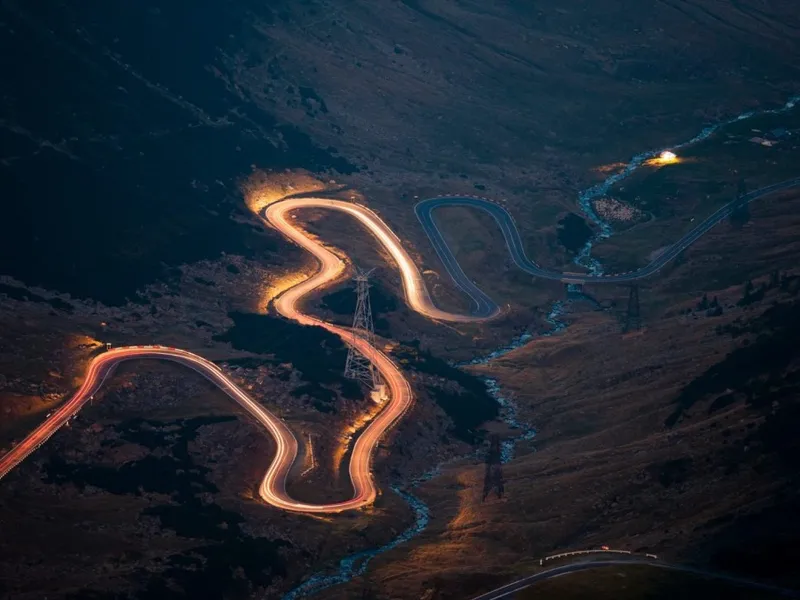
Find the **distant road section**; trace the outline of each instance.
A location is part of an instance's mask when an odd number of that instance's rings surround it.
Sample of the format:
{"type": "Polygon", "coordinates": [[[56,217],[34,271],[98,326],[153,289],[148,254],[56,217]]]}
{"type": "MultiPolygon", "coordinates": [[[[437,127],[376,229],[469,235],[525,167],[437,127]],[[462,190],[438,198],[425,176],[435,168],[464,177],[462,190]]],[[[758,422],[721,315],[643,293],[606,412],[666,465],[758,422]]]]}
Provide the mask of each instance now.
{"type": "Polygon", "coordinates": [[[581,571],[596,569],[612,566],[620,566],[643,565],[668,570],[684,572],[723,581],[736,586],[770,592],[790,598],[800,598],[800,592],[733,576],[683,565],[672,564],[653,559],[631,558],[633,559],[616,559],[574,563],[545,570],[518,580],[476,597],[471,600],[496,600],[513,598],[515,594],[529,587],[537,582],[581,571]]]}
{"type": "Polygon", "coordinates": [[[469,196],[444,196],[424,200],[415,205],[415,214],[446,270],[455,284],[470,297],[473,303],[472,316],[489,318],[499,313],[499,306],[464,273],[438,227],[433,215],[436,209],[449,206],[463,206],[479,209],[491,215],[500,229],[512,259],[519,268],[535,277],[575,284],[596,283],[623,283],[645,278],[659,271],[688,247],[731,214],[738,205],[749,203],[770,194],[800,186],[800,178],[795,178],[753,191],[724,205],[676,242],[665,249],[648,265],[627,273],[597,276],[586,274],[561,272],[541,267],[526,256],[522,240],[513,217],[504,207],[484,198],[469,196]]]}

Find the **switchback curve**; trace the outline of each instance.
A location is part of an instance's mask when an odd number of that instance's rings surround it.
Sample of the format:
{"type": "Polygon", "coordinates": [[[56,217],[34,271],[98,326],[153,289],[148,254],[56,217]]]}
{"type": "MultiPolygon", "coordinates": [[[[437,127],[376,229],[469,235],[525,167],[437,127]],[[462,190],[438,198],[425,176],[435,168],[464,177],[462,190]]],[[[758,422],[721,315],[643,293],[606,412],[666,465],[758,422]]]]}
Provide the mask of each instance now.
{"type": "Polygon", "coordinates": [[[513,217],[504,207],[488,199],[474,196],[442,196],[424,200],[415,205],[415,213],[443,265],[456,285],[470,297],[473,303],[472,316],[482,318],[489,318],[500,312],[497,304],[475,284],[463,271],[435,222],[433,214],[437,209],[448,206],[464,206],[481,210],[492,216],[500,229],[511,257],[518,268],[536,277],[568,283],[620,284],[646,278],[656,273],[706,233],[730,215],[740,204],[747,204],[770,194],[800,186],[800,177],[798,177],[764,187],[744,195],[724,205],[673,244],[648,264],[631,272],[608,275],[598,275],[561,272],[539,266],[526,255],[523,242],[513,217]]]}

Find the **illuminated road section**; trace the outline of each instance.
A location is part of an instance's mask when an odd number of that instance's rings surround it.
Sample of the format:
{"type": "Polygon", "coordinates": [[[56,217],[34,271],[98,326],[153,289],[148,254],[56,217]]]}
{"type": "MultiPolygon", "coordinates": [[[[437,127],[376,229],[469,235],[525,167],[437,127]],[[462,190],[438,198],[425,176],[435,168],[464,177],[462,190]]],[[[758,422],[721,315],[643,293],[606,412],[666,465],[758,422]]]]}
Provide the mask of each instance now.
{"type": "Polygon", "coordinates": [[[350,330],[330,324],[300,312],[297,307],[300,300],[310,292],[339,278],[344,272],[344,262],[326,248],[308,237],[286,219],[290,211],[301,208],[332,208],[355,216],[384,246],[401,270],[407,301],[412,308],[432,318],[455,320],[473,320],[438,310],[433,304],[418,270],[393,233],[374,213],[366,208],[336,200],[308,198],[287,200],[268,206],[263,215],[270,223],[290,239],[314,255],[321,265],[317,273],[283,293],[275,302],[275,308],[280,314],[301,324],[319,326],[340,337],[370,359],[381,374],[389,392],[389,400],[384,408],[369,424],[355,442],[351,455],[349,472],[354,493],[351,499],[343,502],[317,505],[295,501],[286,493],[286,478],[297,456],[298,446],[296,438],[281,420],[254,400],[211,362],[187,351],[159,346],[134,346],[115,349],[98,356],[91,362],[84,383],[74,396],[0,460],[0,479],[48,439],[75,414],[100,388],[115,366],[122,361],[141,358],[156,358],[180,363],[193,369],[216,385],[256,419],[270,432],[276,443],[276,454],[261,483],[259,492],[264,501],[276,507],[294,512],[328,513],[360,508],[374,502],[377,492],[371,473],[372,454],[380,438],[407,409],[413,400],[410,385],[394,363],[381,351],[359,338],[354,339],[350,330]]]}
{"type": "Polygon", "coordinates": [[[721,207],[661,253],[648,264],[636,270],[626,273],[596,275],[587,273],[566,273],[539,266],[526,255],[523,242],[513,217],[504,207],[487,199],[473,196],[443,196],[424,200],[415,205],[415,212],[432,245],[455,285],[467,294],[473,301],[472,318],[491,318],[499,313],[499,308],[491,298],[479,288],[462,270],[454,254],[447,244],[433,217],[433,213],[440,208],[450,206],[471,207],[485,212],[492,216],[500,229],[511,257],[517,267],[535,277],[574,284],[614,284],[627,283],[648,277],[656,273],[718,224],[730,216],[739,207],[777,192],[800,187],[800,176],[764,187],[734,199],[721,207]]]}
{"type": "Polygon", "coordinates": [[[352,216],[366,228],[386,250],[400,271],[406,300],[410,308],[432,319],[461,322],[479,321],[497,315],[497,306],[467,278],[444,241],[431,216],[434,209],[446,205],[469,205],[489,212],[501,227],[509,250],[518,266],[536,276],[564,281],[574,279],[579,282],[618,283],[639,279],[653,274],[730,214],[738,203],[749,202],[773,192],[800,186],[800,177],[758,190],[721,208],[648,265],[631,273],[600,277],[578,274],[564,274],[541,268],[525,256],[520,237],[512,218],[504,209],[484,199],[469,197],[440,197],[421,202],[415,209],[421,223],[454,282],[474,300],[476,308],[471,316],[450,313],[437,308],[433,303],[420,272],[394,233],[372,210],[358,204],[320,197],[286,198],[267,206],[261,215],[285,236],[312,254],[319,262],[319,271],[287,290],[275,300],[274,307],[282,315],[301,324],[319,326],[340,337],[370,359],[381,374],[389,392],[389,400],[383,410],[373,419],[354,443],[349,468],[354,497],[343,502],[317,505],[295,501],[286,493],[286,479],[298,453],[297,440],[285,424],[236,385],[214,363],[187,351],[160,346],[135,346],[118,348],[97,356],[90,364],[83,385],[70,399],[21,442],[0,459],[0,479],[45,442],[92,398],[119,362],[132,359],[153,358],[180,363],[196,371],[216,385],[263,425],[276,441],[276,453],[260,485],[259,493],[266,503],[289,511],[311,513],[328,513],[360,508],[374,502],[377,492],[371,473],[372,454],[380,438],[407,410],[413,399],[410,384],[387,355],[361,338],[353,338],[351,330],[322,321],[301,312],[298,306],[304,296],[338,279],[344,274],[345,264],[339,257],[291,223],[289,212],[306,208],[321,208],[339,211],[352,216]]]}
{"type": "Polygon", "coordinates": [[[264,208],[264,217],[287,237],[314,255],[322,265],[320,271],[310,278],[285,293],[276,303],[276,309],[285,316],[302,323],[327,326],[317,319],[298,313],[294,307],[297,301],[311,291],[336,279],[344,271],[344,263],[332,252],[309,237],[290,222],[289,213],[301,208],[321,208],[335,210],[352,216],[368,230],[391,256],[401,274],[406,302],[412,310],[436,320],[466,322],[483,320],[483,317],[455,314],[438,309],[432,301],[421,274],[396,235],[378,215],[364,206],[340,200],[313,197],[283,199],[264,208]]]}
{"type": "Polygon", "coordinates": [[[191,368],[212,382],[255,418],[270,432],[276,443],[276,454],[260,485],[259,494],[268,504],[290,511],[310,513],[328,513],[360,508],[374,502],[377,492],[371,473],[371,464],[373,452],[380,438],[407,409],[413,400],[410,385],[394,363],[381,351],[358,337],[354,340],[350,330],[327,323],[299,311],[298,304],[309,293],[341,277],[344,272],[344,262],[329,250],[292,225],[287,215],[292,211],[303,208],[326,208],[344,212],[354,217],[370,231],[392,257],[401,272],[407,302],[412,309],[434,319],[454,321],[473,321],[475,317],[447,313],[434,306],[420,273],[394,233],[375,213],[364,207],[343,201],[320,198],[285,199],[264,209],[263,217],[287,237],[314,255],[321,266],[315,274],[283,293],[273,304],[280,314],[301,324],[319,326],[340,337],[370,359],[381,374],[389,392],[389,400],[383,410],[373,419],[354,443],[349,466],[349,473],[354,493],[351,499],[343,502],[317,505],[300,502],[289,497],[286,491],[286,478],[297,456],[298,446],[296,438],[281,420],[254,400],[211,362],[187,351],[159,346],[134,346],[115,349],[98,356],[91,362],[84,383],[74,396],[0,460],[0,479],[47,440],[91,399],[118,363],[130,359],[153,358],[177,362],[191,368]]]}

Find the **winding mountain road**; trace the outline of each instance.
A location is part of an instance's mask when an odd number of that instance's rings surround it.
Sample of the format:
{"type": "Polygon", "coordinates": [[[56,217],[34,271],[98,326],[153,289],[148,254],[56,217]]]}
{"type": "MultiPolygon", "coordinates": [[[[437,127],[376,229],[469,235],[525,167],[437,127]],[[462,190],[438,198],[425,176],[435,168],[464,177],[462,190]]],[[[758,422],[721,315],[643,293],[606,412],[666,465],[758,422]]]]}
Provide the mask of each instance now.
{"type": "Polygon", "coordinates": [[[470,196],[443,196],[424,200],[415,205],[415,214],[453,282],[473,300],[472,316],[488,319],[499,312],[499,308],[493,300],[475,285],[463,271],[436,224],[433,214],[439,208],[451,206],[464,206],[481,210],[491,215],[499,226],[512,259],[520,269],[536,277],[568,283],[601,283],[618,284],[645,278],[656,273],[702,236],[730,215],[739,204],[747,204],[770,194],[800,186],[800,177],[798,177],[758,189],[732,201],[721,207],[667,249],[647,265],[628,273],[595,276],[591,274],[565,273],[541,267],[526,256],[522,239],[511,214],[502,206],[488,199],[470,196]]]}
{"type": "Polygon", "coordinates": [[[297,456],[298,442],[284,422],[240,388],[215,364],[188,351],[160,346],[133,346],[117,348],[96,356],[90,363],[83,383],[77,392],[24,439],[0,458],[0,480],[44,443],[95,395],[120,362],[145,358],[172,361],[191,368],[216,385],[266,428],[275,441],[277,449],[259,488],[261,499],[277,508],[301,513],[331,513],[360,508],[372,503],[378,494],[371,472],[373,452],[381,437],[405,412],[414,400],[408,380],[386,354],[346,328],[325,322],[302,312],[298,306],[304,297],[342,277],[346,271],[344,261],[293,223],[289,213],[308,208],[336,210],[353,217],[367,229],[388,253],[400,271],[406,301],[410,308],[434,320],[457,322],[473,322],[490,318],[500,312],[495,303],[465,275],[432,218],[433,210],[445,206],[468,206],[487,211],[498,222],[514,262],[523,270],[538,277],[568,282],[620,283],[643,278],[656,272],[732,212],[738,201],[750,202],[773,192],[800,186],[798,178],[760,189],[721,208],[648,265],[631,273],[603,276],[565,274],[539,267],[526,256],[521,238],[511,215],[503,208],[489,200],[463,196],[440,197],[420,202],[415,211],[433,246],[456,285],[471,297],[476,306],[470,316],[440,310],[434,305],[421,274],[399,239],[384,221],[370,209],[358,204],[325,197],[288,197],[268,205],[260,215],[287,238],[312,254],[320,264],[318,272],[280,294],[273,304],[278,313],[301,324],[319,326],[338,336],[370,359],[381,374],[389,390],[389,399],[383,409],[368,425],[354,443],[348,468],[354,494],[350,500],[325,504],[309,504],[291,498],[286,492],[286,479],[297,456]]]}

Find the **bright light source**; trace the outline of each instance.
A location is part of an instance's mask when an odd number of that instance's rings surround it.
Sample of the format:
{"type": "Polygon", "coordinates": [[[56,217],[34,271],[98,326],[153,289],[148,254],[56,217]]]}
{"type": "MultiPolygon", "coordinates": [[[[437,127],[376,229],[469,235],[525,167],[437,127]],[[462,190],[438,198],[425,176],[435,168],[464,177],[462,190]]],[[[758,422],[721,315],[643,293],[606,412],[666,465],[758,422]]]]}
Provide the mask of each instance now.
{"type": "Polygon", "coordinates": [[[659,156],[660,161],[665,163],[674,162],[677,160],[677,155],[670,151],[663,151],[659,156]]]}

